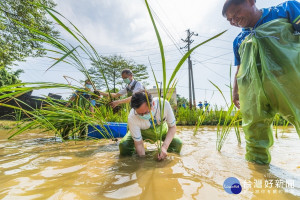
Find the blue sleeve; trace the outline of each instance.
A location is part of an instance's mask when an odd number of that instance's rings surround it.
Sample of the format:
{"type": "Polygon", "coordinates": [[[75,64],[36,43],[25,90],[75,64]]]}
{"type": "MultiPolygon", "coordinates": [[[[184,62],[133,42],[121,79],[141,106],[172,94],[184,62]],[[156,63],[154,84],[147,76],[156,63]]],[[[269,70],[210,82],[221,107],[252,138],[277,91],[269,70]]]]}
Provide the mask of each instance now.
{"type": "Polygon", "coordinates": [[[234,59],[234,65],[236,66],[240,65],[240,56],[238,52],[239,47],[238,42],[238,37],[234,40],[233,45],[234,59]]]}
{"type": "Polygon", "coordinates": [[[75,92],[75,93],[72,94],[72,97],[76,97],[78,93],[77,89],[75,92]]]}
{"type": "Polygon", "coordinates": [[[92,99],[91,101],[90,99],[90,103],[94,106],[96,105],[96,100],[92,99]]]}
{"type": "Polygon", "coordinates": [[[285,14],[287,18],[288,18],[290,22],[293,26],[296,31],[300,31],[300,3],[297,1],[288,1],[281,4],[276,7],[278,10],[278,12],[279,16],[281,12],[281,14],[285,14]]]}

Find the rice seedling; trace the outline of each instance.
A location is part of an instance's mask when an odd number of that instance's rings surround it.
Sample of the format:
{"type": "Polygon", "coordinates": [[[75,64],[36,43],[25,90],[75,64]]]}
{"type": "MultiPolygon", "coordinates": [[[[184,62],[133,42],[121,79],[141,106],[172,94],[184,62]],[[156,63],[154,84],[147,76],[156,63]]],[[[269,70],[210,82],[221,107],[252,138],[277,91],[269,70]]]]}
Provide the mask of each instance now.
{"type": "MultiPolygon", "coordinates": [[[[238,142],[239,146],[241,144],[240,129],[240,121],[236,121],[234,124],[234,128],[235,132],[238,142]]],[[[230,80],[229,78],[230,82],[230,86],[229,84],[230,92],[231,102],[233,102],[233,95],[232,97],[233,93],[232,82],[231,83],[232,77],[232,66],[230,63],[230,70],[229,74],[230,80]]],[[[237,108],[235,107],[234,106],[234,110],[235,114],[237,112],[237,108]]]]}
{"type": "MultiPolygon", "coordinates": [[[[239,121],[238,119],[239,113],[240,111],[238,110],[233,117],[233,118],[230,117],[231,113],[233,110],[235,105],[232,103],[227,112],[225,116],[225,120],[223,124],[222,128],[220,128],[220,123],[219,121],[217,132],[217,137],[216,146],[218,151],[221,151],[222,147],[223,146],[230,131],[235,122],[239,121]]],[[[220,120],[223,113],[222,111],[221,113],[220,120]]]]}
{"type": "Polygon", "coordinates": [[[200,114],[198,118],[196,126],[194,130],[194,134],[193,135],[195,136],[199,128],[203,123],[207,115],[206,114],[208,107],[205,107],[204,111],[203,113],[201,109],[200,114]]]}
{"type": "MultiPolygon", "coordinates": [[[[233,126],[237,126],[235,124],[240,122],[240,120],[238,119],[240,111],[238,109],[237,113],[236,111],[233,117],[231,117],[231,113],[232,113],[235,107],[234,103],[232,102],[230,106],[229,106],[223,93],[217,85],[210,81],[213,86],[220,92],[226,104],[228,109],[226,113],[224,122],[222,128],[220,128],[221,124],[220,121],[222,116],[224,112],[221,112],[220,117],[220,118],[217,130],[217,136],[216,147],[218,151],[221,151],[222,147],[225,142],[228,135],[230,131],[233,126]]],[[[236,130],[236,134],[239,145],[241,141],[240,138],[239,131],[237,132],[236,130]]]]}
{"type": "Polygon", "coordinates": [[[280,119],[280,115],[277,113],[276,114],[274,117],[273,124],[275,127],[275,136],[277,140],[278,138],[278,124],[280,119]]]}
{"type": "Polygon", "coordinates": [[[289,121],[284,121],[282,132],[281,138],[282,138],[286,137],[284,135],[284,133],[286,129],[289,125],[290,124],[289,121]]]}

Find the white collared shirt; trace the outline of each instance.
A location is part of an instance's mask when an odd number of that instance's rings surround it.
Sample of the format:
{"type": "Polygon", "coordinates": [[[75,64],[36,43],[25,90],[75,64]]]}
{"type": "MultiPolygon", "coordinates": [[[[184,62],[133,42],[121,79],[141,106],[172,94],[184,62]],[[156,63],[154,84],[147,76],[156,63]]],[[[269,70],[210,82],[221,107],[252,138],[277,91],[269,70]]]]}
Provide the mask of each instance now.
{"type": "MultiPolygon", "coordinates": [[[[149,120],[143,119],[139,117],[134,110],[132,108],[128,117],[128,124],[131,135],[134,141],[140,141],[144,138],[142,138],[141,130],[145,130],[150,128],[151,124],[149,120]]],[[[167,121],[168,127],[172,127],[176,125],[176,120],[173,111],[169,102],[165,100],[164,116],[163,121],[167,121]]],[[[159,102],[159,98],[153,98],[152,106],[151,108],[153,115],[155,121],[156,119],[157,125],[161,124],[160,115],[159,102]]],[[[162,98],[161,101],[163,100],[162,98]]]]}

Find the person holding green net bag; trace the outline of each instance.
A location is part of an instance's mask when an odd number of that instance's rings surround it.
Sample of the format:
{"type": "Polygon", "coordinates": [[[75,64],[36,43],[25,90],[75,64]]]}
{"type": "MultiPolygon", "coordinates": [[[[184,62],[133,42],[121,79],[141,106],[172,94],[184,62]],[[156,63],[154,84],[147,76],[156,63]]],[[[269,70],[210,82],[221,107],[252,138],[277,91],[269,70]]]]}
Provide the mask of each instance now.
{"type": "MultiPolygon", "coordinates": [[[[158,155],[158,160],[164,160],[167,156],[167,152],[171,152],[180,153],[182,146],[182,140],[175,135],[176,131],[176,120],[173,111],[169,102],[165,99],[165,105],[163,115],[163,119],[161,119],[161,112],[159,104],[159,98],[152,98],[151,94],[145,91],[141,91],[134,94],[131,99],[131,110],[128,117],[128,124],[129,130],[119,143],[120,155],[123,156],[132,155],[135,151],[140,157],[145,155],[144,141],[149,141],[150,143],[154,143],[162,139],[163,141],[160,151],[158,155]],[[161,135],[160,130],[162,130],[161,135]]],[[[160,101],[163,101],[162,97],[160,101]]]]}
{"type": "Polygon", "coordinates": [[[261,164],[269,164],[272,159],[268,149],[273,145],[272,122],[276,113],[280,114],[295,126],[300,137],[300,94],[297,87],[300,83],[300,3],[297,1],[288,1],[274,7],[262,9],[258,9],[255,4],[256,0],[226,0],[222,12],[223,16],[227,18],[231,25],[243,28],[241,33],[237,36],[233,43],[235,62],[237,70],[234,82],[233,95],[233,101],[236,106],[241,109],[243,120],[243,128],[245,133],[246,143],[246,153],[245,157],[249,161],[261,164]]]}

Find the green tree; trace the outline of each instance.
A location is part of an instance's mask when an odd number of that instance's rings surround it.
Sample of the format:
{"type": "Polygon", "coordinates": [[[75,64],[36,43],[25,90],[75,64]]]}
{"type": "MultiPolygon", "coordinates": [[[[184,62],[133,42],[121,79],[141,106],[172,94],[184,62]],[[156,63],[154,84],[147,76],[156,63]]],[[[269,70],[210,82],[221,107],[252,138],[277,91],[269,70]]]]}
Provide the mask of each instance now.
{"type": "Polygon", "coordinates": [[[184,97],[181,97],[178,93],[177,96],[177,105],[180,106],[178,107],[183,106],[181,105],[185,103],[187,108],[189,104],[189,103],[188,99],[184,97]]]}
{"type": "Polygon", "coordinates": [[[23,74],[23,70],[20,70],[20,69],[14,72],[6,69],[4,68],[0,68],[0,87],[8,85],[16,84],[21,82],[21,80],[19,80],[19,76],[22,72],[23,74]]]}
{"type": "Polygon", "coordinates": [[[93,68],[89,69],[89,72],[93,80],[99,89],[107,89],[101,72],[102,71],[106,78],[111,91],[116,92],[117,88],[121,88],[124,85],[121,73],[123,69],[131,69],[134,75],[134,79],[138,81],[142,81],[144,85],[147,85],[146,79],[150,78],[149,77],[147,70],[147,66],[146,66],[142,64],[138,64],[131,60],[127,60],[121,56],[113,55],[110,56],[102,56],[101,59],[101,64],[100,62],[98,66],[94,61],[92,64],[93,68]]]}
{"type": "Polygon", "coordinates": [[[54,0],[1,0],[0,3],[0,67],[5,67],[13,65],[14,61],[24,61],[25,58],[29,56],[34,57],[39,57],[46,54],[44,50],[43,51],[42,43],[38,41],[39,37],[35,34],[30,33],[25,27],[18,25],[14,20],[18,21],[28,26],[36,28],[46,34],[53,36],[59,36],[58,32],[54,30],[53,26],[51,21],[46,18],[46,11],[40,7],[36,6],[35,3],[41,3],[46,6],[51,8],[55,6],[54,0]]]}

